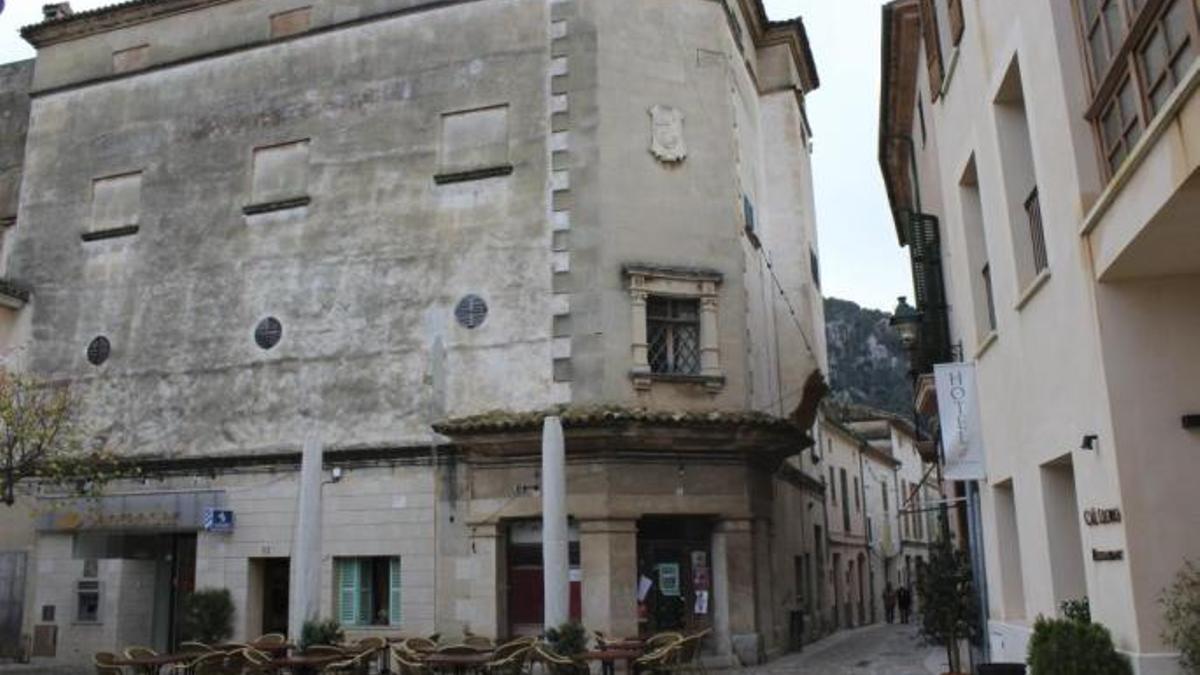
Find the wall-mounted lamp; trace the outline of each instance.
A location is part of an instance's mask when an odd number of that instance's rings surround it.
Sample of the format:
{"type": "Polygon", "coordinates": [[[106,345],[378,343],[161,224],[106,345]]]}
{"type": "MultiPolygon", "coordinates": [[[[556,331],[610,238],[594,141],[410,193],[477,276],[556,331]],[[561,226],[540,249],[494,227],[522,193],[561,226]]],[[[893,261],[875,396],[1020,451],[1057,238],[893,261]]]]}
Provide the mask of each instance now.
{"type": "Polygon", "coordinates": [[[331,471],[331,478],[330,483],[338,483],[343,477],[343,467],[333,467],[331,471]]]}
{"type": "Polygon", "coordinates": [[[1182,417],[1182,427],[1189,430],[1200,429],[1200,414],[1189,414],[1182,417]]]}
{"type": "Polygon", "coordinates": [[[1095,450],[1098,440],[1098,435],[1094,434],[1088,434],[1083,436],[1080,447],[1083,450],[1095,450]]]}

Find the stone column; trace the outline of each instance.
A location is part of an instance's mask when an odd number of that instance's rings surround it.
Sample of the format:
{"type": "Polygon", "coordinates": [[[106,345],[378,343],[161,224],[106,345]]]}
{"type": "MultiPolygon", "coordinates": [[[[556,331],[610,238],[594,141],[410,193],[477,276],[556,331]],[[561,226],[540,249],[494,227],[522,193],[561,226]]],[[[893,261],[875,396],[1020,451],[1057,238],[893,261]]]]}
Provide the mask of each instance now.
{"type": "Polygon", "coordinates": [[[617,637],[634,637],[638,634],[637,613],[637,529],[635,520],[585,520],[580,523],[580,546],[582,581],[582,623],[589,628],[617,637]]]}
{"type": "Polygon", "coordinates": [[[736,655],[744,666],[760,663],[760,640],[755,630],[756,614],[754,571],[754,548],[751,520],[746,518],[720,520],[714,530],[712,546],[713,552],[713,585],[714,633],[719,653],[736,655]]]}
{"type": "Polygon", "coordinates": [[[556,627],[569,620],[569,563],[564,440],[560,418],[551,416],[545,418],[543,430],[541,491],[542,495],[543,529],[544,624],[546,628],[556,627]]]}
{"type": "Polygon", "coordinates": [[[290,566],[289,635],[292,641],[299,641],[303,622],[320,618],[322,508],[323,446],[320,440],[314,436],[310,436],[304,441],[297,508],[290,566]]]}

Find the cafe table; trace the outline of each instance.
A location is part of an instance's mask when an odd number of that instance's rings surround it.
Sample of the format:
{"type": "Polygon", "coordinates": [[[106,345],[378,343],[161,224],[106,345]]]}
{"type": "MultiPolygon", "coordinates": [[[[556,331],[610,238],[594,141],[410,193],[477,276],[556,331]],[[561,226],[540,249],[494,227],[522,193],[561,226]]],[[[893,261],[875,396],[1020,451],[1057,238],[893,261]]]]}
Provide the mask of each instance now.
{"type": "Polygon", "coordinates": [[[147,675],[155,675],[160,672],[163,667],[193,660],[199,656],[195,654],[158,654],[158,655],[133,658],[120,657],[112,661],[112,665],[116,666],[133,668],[138,672],[147,675]]]}
{"type": "Polygon", "coordinates": [[[298,654],[271,659],[271,667],[281,670],[287,670],[296,675],[311,675],[318,672],[321,668],[329,664],[347,659],[345,655],[330,654],[308,655],[298,654]]]}
{"type": "Polygon", "coordinates": [[[601,662],[601,671],[603,675],[615,675],[615,661],[625,661],[629,673],[633,673],[633,661],[642,656],[644,652],[640,649],[616,648],[610,644],[603,649],[588,651],[575,656],[577,660],[601,662]]]}
{"type": "Polygon", "coordinates": [[[477,670],[492,660],[492,652],[483,652],[471,654],[465,653],[440,653],[436,652],[427,655],[421,660],[425,665],[436,671],[450,670],[459,675],[469,670],[477,670]]]}

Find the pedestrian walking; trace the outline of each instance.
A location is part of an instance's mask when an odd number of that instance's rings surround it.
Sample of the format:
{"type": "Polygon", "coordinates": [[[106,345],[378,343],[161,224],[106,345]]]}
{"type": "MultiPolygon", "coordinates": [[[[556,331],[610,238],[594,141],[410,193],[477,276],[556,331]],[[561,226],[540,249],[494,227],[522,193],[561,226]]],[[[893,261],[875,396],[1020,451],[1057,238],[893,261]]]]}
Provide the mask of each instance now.
{"type": "Polygon", "coordinates": [[[901,586],[897,592],[897,603],[900,613],[901,622],[905,624],[909,624],[912,599],[910,591],[907,586],[901,586]]]}
{"type": "Polygon", "coordinates": [[[884,588],[883,599],[885,611],[886,622],[890,624],[894,622],[896,605],[897,600],[896,591],[893,587],[889,581],[884,588]]]}

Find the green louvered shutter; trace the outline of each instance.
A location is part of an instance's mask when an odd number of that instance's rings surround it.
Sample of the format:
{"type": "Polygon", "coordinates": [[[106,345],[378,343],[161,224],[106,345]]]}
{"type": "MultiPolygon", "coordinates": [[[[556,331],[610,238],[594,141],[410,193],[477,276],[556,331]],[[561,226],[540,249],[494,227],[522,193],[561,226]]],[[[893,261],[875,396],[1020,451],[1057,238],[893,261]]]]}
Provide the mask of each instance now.
{"type": "Polygon", "coordinates": [[[359,614],[359,564],[357,559],[337,559],[338,575],[339,603],[339,620],[342,625],[356,625],[359,614]]]}
{"type": "Polygon", "coordinates": [[[358,559],[360,568],[359,575],[359,600],[357,625],[372,625],[374,621],[373,590],[375,586],[374,582],[373,567],[371,559],[358,559]]]}
{"type": "Polygon", "coordinates": [[[389,624],[393,626],[398,626],[401,622],[401,559],[393,556],[390,560],[389,587],[389,624]]]}

